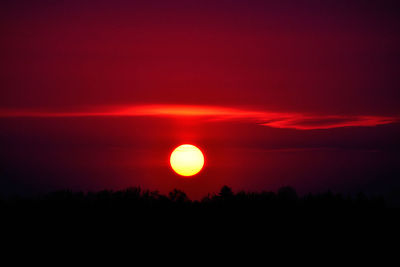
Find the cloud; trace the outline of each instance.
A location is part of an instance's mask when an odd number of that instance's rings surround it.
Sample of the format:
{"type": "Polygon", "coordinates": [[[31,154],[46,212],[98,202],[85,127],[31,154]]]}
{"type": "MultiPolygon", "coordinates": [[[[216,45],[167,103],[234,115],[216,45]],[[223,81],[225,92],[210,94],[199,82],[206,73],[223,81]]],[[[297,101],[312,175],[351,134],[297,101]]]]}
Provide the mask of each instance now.
{"type": "Polygon", "coordinates": [[[100,110],[69,112],[38,111],[26,110],[4,110],[0,111],[0,117],[82,117],[105,116],[120,116],[143,117],[147,116],[176,118],[177,117],[200,117],[217,120],[238,120],[250,122],[274,128],[282,128],[302,130],[330,129],[344,127],[371,127],[379,125],[394,123],[399,121],[399,117],[379,116],[348,116],[344,115],[340,116],[325,115],[327,116],[308,114],[284,112],[273,112],[217,106],[183,105],[134,105],[136,106],[118,107],[107,107],[100,110]]]}
{"type": "Polygon", "coordinates": [[[326,129],[338,128],[343,127],[371,127],[379,125],[394,123],[398,121],[399,119],[395,117],[373,116],[314,116],[310,115],[306,116],[300,114],[296,114],[289,118],[286,118],[261,124],[267,126],[278,128],[291,128],[301,130],[326,129]]]}

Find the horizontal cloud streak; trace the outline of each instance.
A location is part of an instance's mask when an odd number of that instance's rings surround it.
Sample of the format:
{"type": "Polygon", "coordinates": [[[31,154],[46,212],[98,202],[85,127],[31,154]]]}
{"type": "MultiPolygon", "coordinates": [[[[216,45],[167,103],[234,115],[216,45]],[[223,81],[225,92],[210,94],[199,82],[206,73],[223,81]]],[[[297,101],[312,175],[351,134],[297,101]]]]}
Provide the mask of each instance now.
{"type": "Polygon", "coordinates": [[[105,116],[124,116],[141,117],[145,116],[166,117],[202,117],[220,120],[240,120],[249,121],[264,126],[276,128],[283,128],[303,130],[328,129],[343,127],[356,127],[369,126],[369,127],[386,124],[394,123],[399,121],[399,117],[379,116],[348,116],[344,115],[340,116],[304,114],[300,113],[276,112],[262,111],[216,106],[174,105],[137,105],[126,107],[108,107],[101,110],[92,111],[64,112],[35,111],[29,110],[4,110],[0,111],[0,117],[82,117],[105,116]]]}

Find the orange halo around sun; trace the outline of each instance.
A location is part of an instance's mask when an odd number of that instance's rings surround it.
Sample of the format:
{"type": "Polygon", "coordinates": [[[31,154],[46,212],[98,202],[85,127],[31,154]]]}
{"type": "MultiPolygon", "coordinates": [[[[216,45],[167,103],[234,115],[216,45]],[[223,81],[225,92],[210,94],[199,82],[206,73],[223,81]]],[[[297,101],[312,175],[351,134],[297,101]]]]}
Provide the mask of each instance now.
{"type": "Polygon", "coordinates": [[[188,144],[183,144],[174,149],[170,157],[170,163],[173,170],[178,174],[182,176],[186,176],[187,177],[192,176],[200,172],[204,165],[204,156],[200,149],[194,145],[188,144]]]}

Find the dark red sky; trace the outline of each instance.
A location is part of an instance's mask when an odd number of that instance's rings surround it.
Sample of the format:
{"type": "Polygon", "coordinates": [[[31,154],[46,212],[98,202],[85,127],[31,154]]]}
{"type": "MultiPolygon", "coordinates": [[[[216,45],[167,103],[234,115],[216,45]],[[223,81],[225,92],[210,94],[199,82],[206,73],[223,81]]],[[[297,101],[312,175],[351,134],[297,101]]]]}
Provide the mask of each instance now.
{"type": "Polygon", "coordinates": [[[226,183],[238,189],[265,190],[291,183],[303,192],[332,189],[340,191],[373,190],[384,191],[398,185],[399,167],[400,65],[400,5],[395,1],[293,1],[234,0],[230,1],[84,1],[10,1],[0,3],[0,128],[2,191],[47,190],[58,188],[88,189],[113,188],[136,185],[163,190],[179,187],[198,196],[226,183]],[[202,174],[191,181],[182,181],[171,173],[167,161],[171,148],[185,142],[196,143],[205,150],[208,164],[202,174]]]}

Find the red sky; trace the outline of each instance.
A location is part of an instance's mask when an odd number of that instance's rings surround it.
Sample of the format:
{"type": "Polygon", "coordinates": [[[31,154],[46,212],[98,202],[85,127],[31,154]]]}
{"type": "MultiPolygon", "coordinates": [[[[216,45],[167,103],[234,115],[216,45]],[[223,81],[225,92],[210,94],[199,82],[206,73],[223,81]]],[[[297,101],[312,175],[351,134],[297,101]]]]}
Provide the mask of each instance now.
{"type": "Polygon", "coordinates": [[[399,173],[398,119],[400,115],[400,62],[400,5],[395,1],[363,1],[359,0],[317,1],[270,1],[248,0],[218,1],[87,1],[33,1],[9,0],[0,3],[0,87],[0,143],[3,147],[0,173],[6,180],[3,191],[24,187],[40,189],[70,187],[80,189],[107,187],[116,188],[133,184],[162,190],[180,186],[198,195],[225,183],[246,189],[263,190],[291,183],[303,190],[353,190],[375,187],[391,187],[399,173]],[[189,185],[172,176],[163,159],[173,147],[185,142],[193,142],[207,150],[211,168],[189,185]]]}

